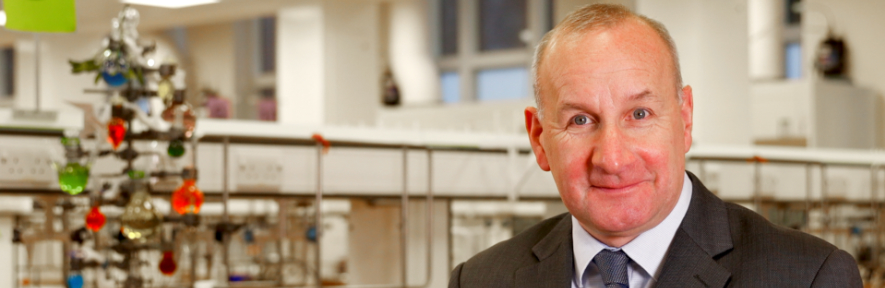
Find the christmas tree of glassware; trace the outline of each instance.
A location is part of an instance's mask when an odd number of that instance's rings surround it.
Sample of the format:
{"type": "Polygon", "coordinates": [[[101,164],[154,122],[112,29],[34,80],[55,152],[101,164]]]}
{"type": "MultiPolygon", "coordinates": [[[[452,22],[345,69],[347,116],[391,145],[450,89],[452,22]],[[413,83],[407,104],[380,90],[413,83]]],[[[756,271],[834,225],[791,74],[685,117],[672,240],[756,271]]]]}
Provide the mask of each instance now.
{"type": "MultiPolygon", "coordinates": [[[[196,123],[196,115],[192,106],[187,103],[182,77],[176,77],[177,66],[174,60],[156,58],[156,45],[139,39],[137,28],[140,16],[134,8],[127,5],[112,21],[111,34],[104,39],[95,55],[82,61],[69,61],[73,74],[94,73],[95,84],[104,83],[104,89],[97,89],[108,96],[98,107],[95,117],[100,123],[95,134],[96,146],[89,151],[82,151],[79,138],[65,138],[61,141],[65,147],[67,162],[56,165],[61,189],[72,196],[86,191],[90,178],[90,162],[83,165],[83,156],[95,157],[112,156],[126,163],[119,176],[129,176],[119,188],[120,193],[104,193],[116,189],[102,189],[90,192],[93,200],[85,217],[85,228],[95,234],[107,226],[119,230],[118,243],[128,243],[116,249],[131,249],[132,253],[145,249],[157,249],[156,242],[167,242],[159,239],[164,219],[157,211],[151,196],[151,183],[158,178],[181,177],[183,184],[171,194],[172,209],[183,216],[181,220],[171,219],[192,226],[199,223],[198,214],[205,197],[196,185],[197,169],[192,166],[184,169],[174,168],[195,144],[193,140],[196,123]],[[147,154],[166,158],[170,161],[153,161],[171,164],[146,172],[134,165],[139,157],[147,154]],[[164,155],[138,151],[133,142],[142,140],[168,142],[164,155]],[[107,218],[102,212],[102,206],[123,206],[123,215],[107,218]]],[[[155,267],[168,276],[174,275],[177,267],[172,248],[165,246],[161,250],[163,257],[155,267]]],[[[140,276],[129,274],[127,281],[140,281],[140,276]]],[[[71,286],[79,285],[75,279],[71,286]]]]}

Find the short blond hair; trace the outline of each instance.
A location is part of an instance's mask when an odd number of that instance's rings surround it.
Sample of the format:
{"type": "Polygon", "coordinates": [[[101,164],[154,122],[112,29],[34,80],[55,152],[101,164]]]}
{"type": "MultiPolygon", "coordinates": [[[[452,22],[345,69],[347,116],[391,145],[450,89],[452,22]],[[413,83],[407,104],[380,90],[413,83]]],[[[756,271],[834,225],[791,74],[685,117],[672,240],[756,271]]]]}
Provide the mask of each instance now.
{"type": "Polygon", "coordinates": [[[623,5],[609,4],[591,4],[578,9],[567,16],[541,39],[535,50],[533,61],[532,70],[534,77],[534,96],[539,116],[541,115],[540,77],[538,71],[547,52],[565,37],[578,34],[613,28],[627,20],[633,19],[650,26],[665,43],[670,53],[673,63],[677,94],[681,104],[682,98],[682,79],[677,50],[674,42],[664,25],[659,22],[642,15],[636,14],[623,5]]]}

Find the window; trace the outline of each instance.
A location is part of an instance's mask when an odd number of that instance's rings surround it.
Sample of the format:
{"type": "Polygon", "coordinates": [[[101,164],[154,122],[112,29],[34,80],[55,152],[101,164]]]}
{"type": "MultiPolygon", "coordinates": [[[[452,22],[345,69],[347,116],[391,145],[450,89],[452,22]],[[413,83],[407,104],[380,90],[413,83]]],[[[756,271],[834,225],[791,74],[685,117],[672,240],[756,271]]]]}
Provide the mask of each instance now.
{"type": "Polygon", "coordinates": [[[454,103],[458,102],[460,98],[459,94],[460,86],[459,80],[459,76],[457,72],[445,72],[441,74],[441,79],[442,97],[443,103],[454,103]]]}
{"type": "Polygon", "coordinates": [[[793,42],[785,44],[785,71],[785,78],[790,79],[800,79],[802,76],[802,68],[801,45],[799,42],[793,42]]]}
{"type": "Polygon", "coordinates": [[[803,66],[802,63],[801,47],[802,32],[801,25],[802,15],[801,0],[783,0],[785,5],[784,14],[783,48],[784,70],[784,78],[789,79],[801,79],[803,66]]]}
{"type": "Polygon", "coordinates": [[[15,90],[14,87],[14,50],[11,48],[2,48],[0,51],[0,99],[9,98],[13,96],[15,90]]]}
{"type": "Polygon", "coordinates": [[[521,48],[526,47],[526,43],[520,37],[527,26],[526,0],[479,0],[480,20],[480,46],[482,51],[516,48],[521,48]]]}
{"type": "Polygon", "coordinates": [[[516,99],[531,97],[527,83],[529,83],[529,70],[525,67],[517,67],[515,68],[493,69],[479,70],[477,77],[477,98],[479,101],[516,99]]]}
{"type": "Polygon", "coordinates": [[[440,103],[450,103],[503,100],[501,99],[527,99],[531,97],[530,69],[534,47],[544,34],[552,28],[553,21],[552,16],[553,0],[432,0],[432,5],[437,21],[434,25],[436,32],[437,65],[440,72],[441,96],[440,103]]]}
{"type": "Polygon", "coordinates": [[[260,60],[259,71],[261,73],[271,73],[275,72],[276,50],[276,17],[266,17],[258,19],[259,33],[259,56],[260,60]]]}

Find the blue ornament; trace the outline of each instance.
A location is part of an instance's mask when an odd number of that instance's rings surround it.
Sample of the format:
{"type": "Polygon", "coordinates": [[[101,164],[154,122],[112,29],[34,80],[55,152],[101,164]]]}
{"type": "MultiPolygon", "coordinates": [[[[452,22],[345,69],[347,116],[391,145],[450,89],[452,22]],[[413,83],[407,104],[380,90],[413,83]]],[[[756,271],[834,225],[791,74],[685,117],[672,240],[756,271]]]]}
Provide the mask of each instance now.
{"type": "Polygon", "coordinates": [[[243,235],[244,241],[248,244],[252,244],[254,241],[254,234],[252,230],[250,229],[246,229],[248,230],[245,230],[243,235]]]}
{"type": "Polygon", "coordinates": [[[82,276],[79,273],[75,272],[69,276],[67,280],[67,284],[68,288],[82,288],[84,284],[84,280],[82,276]]]}
{"type": "Polygon", "coordinates": [[[312,226],[308,228],[306,232],[306,237],[309,241],[314,242],[318,241],[317,240],[317,231],[316,226],[312,226]]]}
{"type": "Polygon", "coordinates": [[[113,52],[103,63],[100,71],[103,79],[110,87],[117,87],[126,84],[129,79],[125,76],[128,71],[128,66],[125,60],[119,52],[113,52]]]}

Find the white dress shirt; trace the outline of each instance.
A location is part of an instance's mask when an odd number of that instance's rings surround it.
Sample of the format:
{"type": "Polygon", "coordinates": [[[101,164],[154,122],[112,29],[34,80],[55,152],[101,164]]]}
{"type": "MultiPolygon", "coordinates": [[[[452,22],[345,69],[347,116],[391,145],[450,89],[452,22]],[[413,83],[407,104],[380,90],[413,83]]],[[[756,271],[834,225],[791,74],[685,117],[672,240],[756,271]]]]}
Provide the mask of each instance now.
{"type": "Polygon", "coordinates": [[[627,269],[629,284],[631,288],[646,288],[654,286],[660,273],[663,261],[675,234],[679,227],[688,209],[692,193],[692,184],[689,178],[685,173],[683,187],[676,205],[668,216],[658,225],[644,232],[631,241],[620,248],[609,247],[596,239],[583,229],[576,218],[572,215],[572,230],[575,273],[572,283],[572,288],[586,288],[605,287],[596,264],[591,261],[603,248],[614,251],[623,250],[630,259],[627,269]]]}

